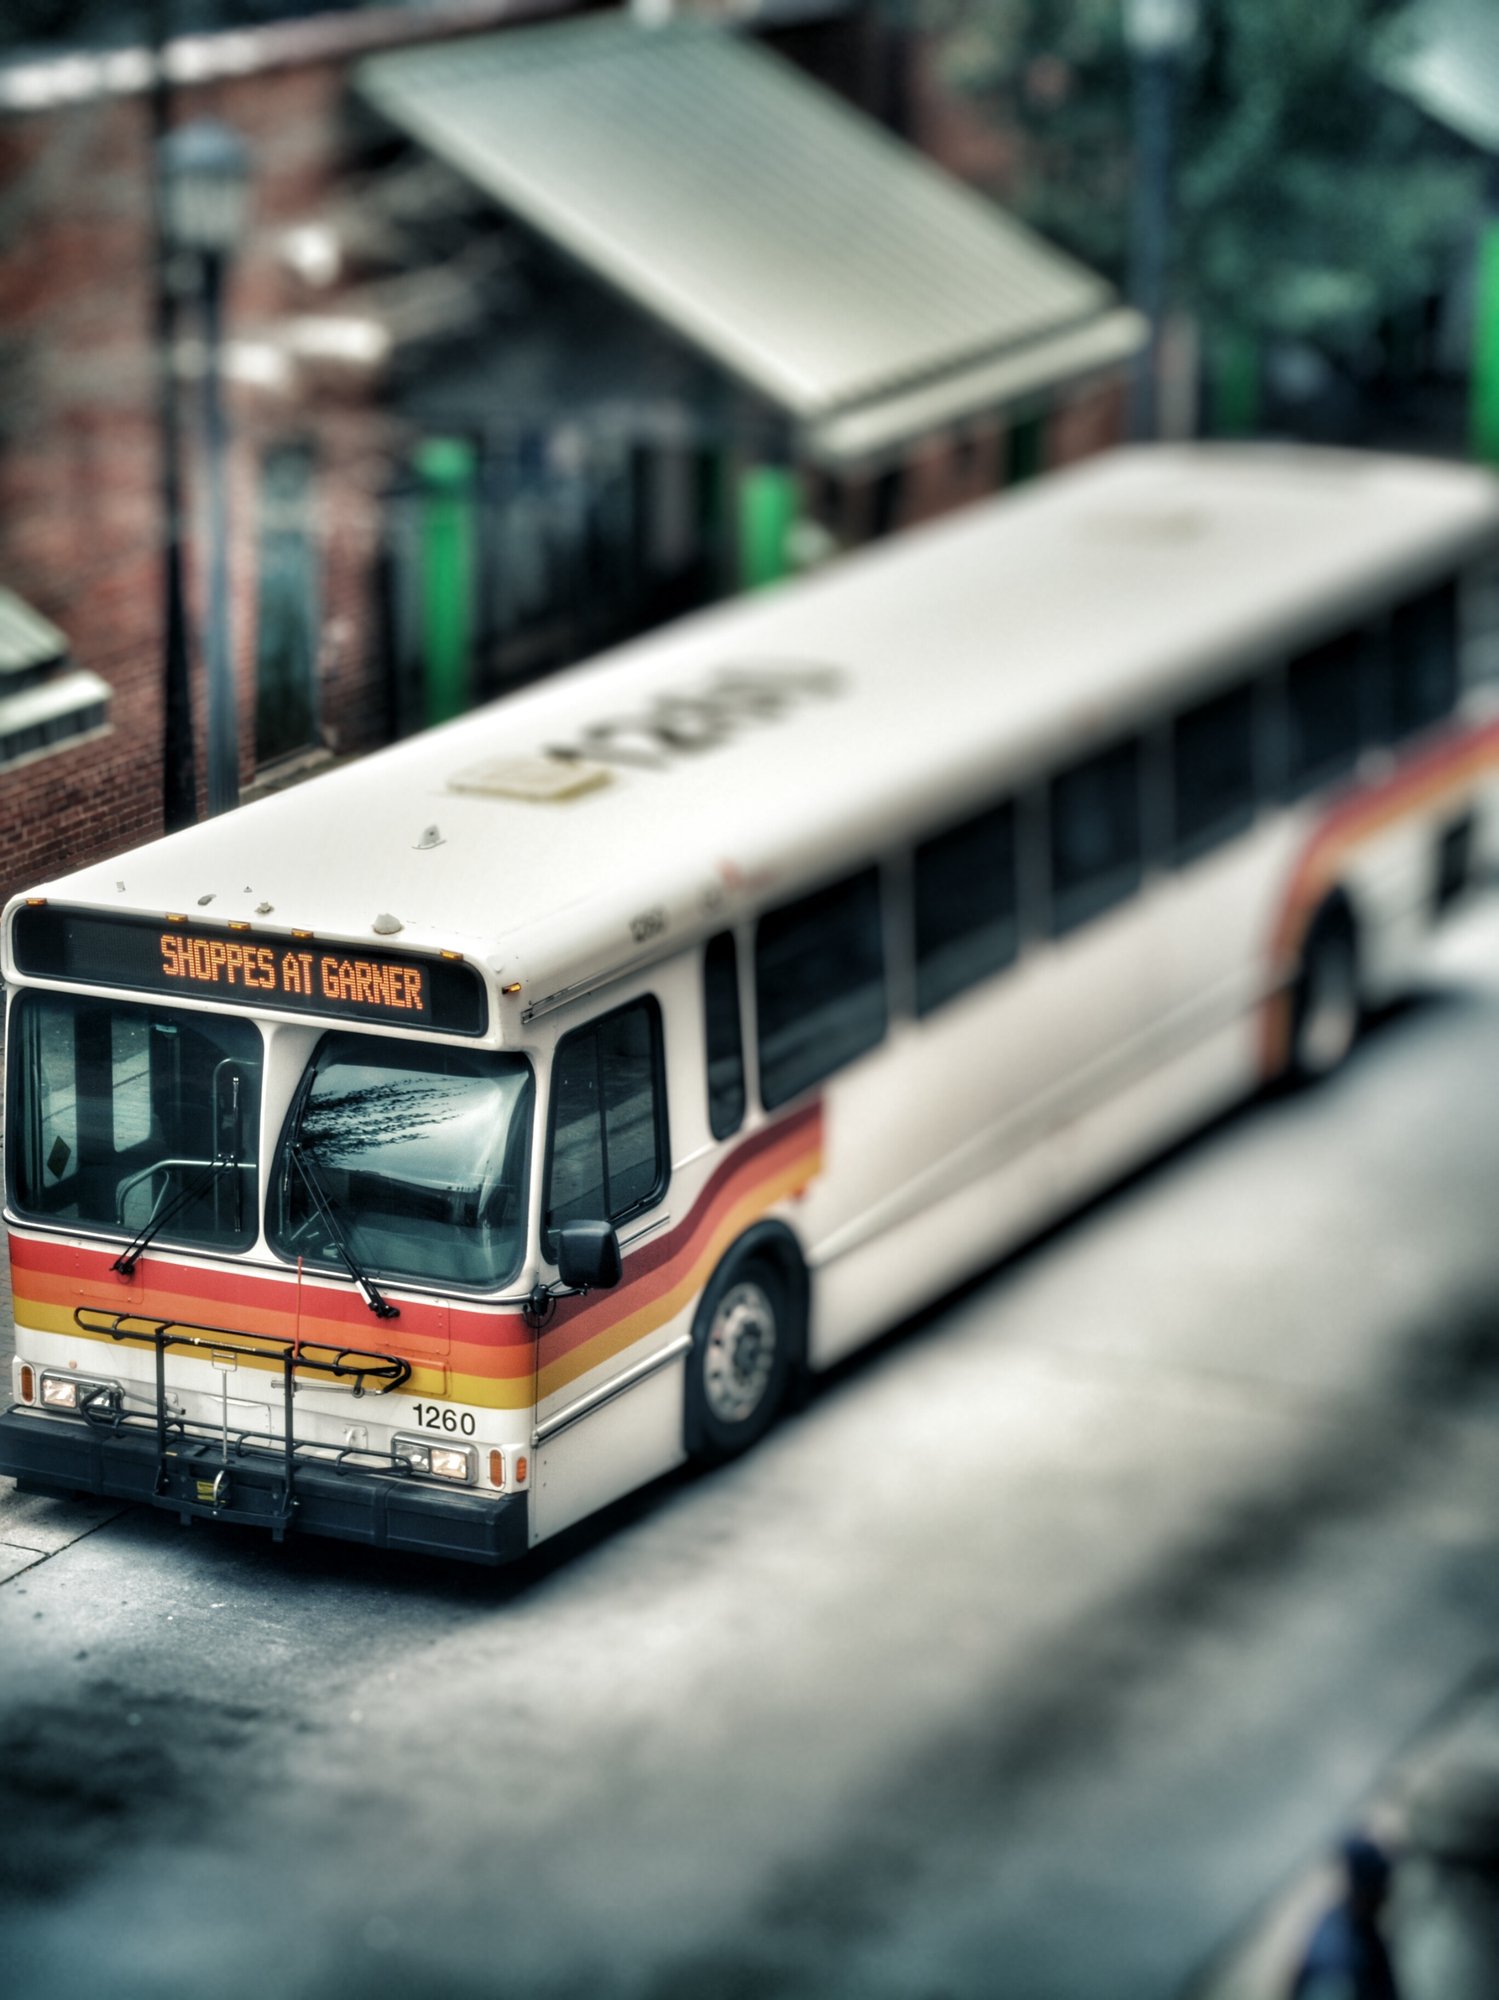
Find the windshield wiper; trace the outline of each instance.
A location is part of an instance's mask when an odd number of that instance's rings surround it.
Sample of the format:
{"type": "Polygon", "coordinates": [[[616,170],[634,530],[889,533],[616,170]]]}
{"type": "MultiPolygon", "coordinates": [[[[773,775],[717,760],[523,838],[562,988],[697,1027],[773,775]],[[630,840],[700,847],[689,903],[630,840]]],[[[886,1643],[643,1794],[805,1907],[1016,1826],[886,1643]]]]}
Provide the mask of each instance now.
{"type": "Polygon", "coordinates": [[[239,1167],[237,1152],[226,1156],[218,1156],[206,1163],[202,1170],[191,1182],[185,1183],[175,1199],[153,1213],[143,1228],[114,1262],[111,1268],[127,1279],[131,1277],[144,1251],[167,1224],[209,1189],[221,1172],[239,1167]]]}
{"type": "Polygon", "coordinates": [[[296,1164],[318,1215],[356,1285],[363,1295],[370,1310],[383,1319],[399,1317],[399,1309],[384,1298],[374,1281],[357,1262],[334,1215],[334,1204],[300,1141],[296,1139],[289,1148],[289,1157],[296,1164]]]}

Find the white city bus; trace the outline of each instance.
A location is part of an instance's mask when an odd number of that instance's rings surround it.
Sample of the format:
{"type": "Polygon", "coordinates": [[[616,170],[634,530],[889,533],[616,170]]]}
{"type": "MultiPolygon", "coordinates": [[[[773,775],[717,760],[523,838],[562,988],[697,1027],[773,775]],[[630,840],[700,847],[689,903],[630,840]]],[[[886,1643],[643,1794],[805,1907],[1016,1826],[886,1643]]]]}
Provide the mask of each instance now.
{"type": "Polygon", "coordinates": [[[1204,448],[1114,455],[752,600],[718,609],[318,781],[46,885],[7,908],[7,1199],[17,1331],[13,1405],[0,1421],[0,1468],[39,1488],[119,1495],[179,1512],[498,1563],[688,1458],[723,1459],[764,1433],[794,1372],[822,1369],[1265,1077],[1338,1064],[1366,1007],[1396,992],[1442,911],[1495,855],[1499,706],[1492,697],[1499,486],[1471,468],[1297,450],[1204,448]]]}

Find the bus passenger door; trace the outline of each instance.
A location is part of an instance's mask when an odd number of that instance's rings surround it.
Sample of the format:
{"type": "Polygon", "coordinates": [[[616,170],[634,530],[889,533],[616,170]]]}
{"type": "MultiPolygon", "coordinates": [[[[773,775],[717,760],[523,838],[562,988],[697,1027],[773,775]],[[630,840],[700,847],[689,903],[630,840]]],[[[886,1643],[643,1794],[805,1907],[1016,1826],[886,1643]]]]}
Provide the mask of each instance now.
{"type": "MultiPolygon", "coordinates": [[[[625,1252],[623,1277],[617,1288],[559,1301],[537,1345],[535,1465],[532,1486],[532,1540],[540,1541],[682,1461],[682,1360],[667,1353],[673,1342],[665,1268],[659,1266],[660,1237],[649,1234],[641,1251],[625,1252]]],[[[669,1163],[662,1015],[654,995],[643,995],[564,1036],[553,1059],[544,1204],[544,1255],[554,1261],[557,1229],[574,1220],[607,1220],[627,1239],[650,1232],[653,1219],[663,1220],[669,1163]]]]}

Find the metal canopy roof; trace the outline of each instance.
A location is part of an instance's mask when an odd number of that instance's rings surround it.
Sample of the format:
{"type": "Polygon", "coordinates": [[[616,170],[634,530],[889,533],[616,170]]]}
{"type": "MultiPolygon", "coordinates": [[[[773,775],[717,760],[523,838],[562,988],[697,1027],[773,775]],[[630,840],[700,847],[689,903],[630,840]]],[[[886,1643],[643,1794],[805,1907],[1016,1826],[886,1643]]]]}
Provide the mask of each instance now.
{"type": "Polygon", "coordinates": [[[1419,0],[1400,17],[1378,64],[1387,82],[1410,98],[1431,117],[1486,151],[1499,153],[1499,10],[1492,0],[1419,0]]]}
{"type": "Polygon", "coordinates": [[[390,118],[538,230],[800,423],[810,452],[834,460],[887,450],[905,437],[1114,362],[1142,344],[1143,323],[1118,307],[1108,285],[763,48],[706,25],[679,20],[649,29],[616,14],[377,56],[360,67],[359,89],[390,118]],[[895,402],[931,385],[938,399],[906,405],[895,402]],[[994,369],[1019,360],[1016,392],[994,369]],[[858,412],[852,430],[827,422],[858,412]]]}
{"type": "Polygon", "coordinates": [[[0,677],[29,671],[62,659],[68,652],[68,642],[61,631],[9,589],[0,587],[0,677]]]}

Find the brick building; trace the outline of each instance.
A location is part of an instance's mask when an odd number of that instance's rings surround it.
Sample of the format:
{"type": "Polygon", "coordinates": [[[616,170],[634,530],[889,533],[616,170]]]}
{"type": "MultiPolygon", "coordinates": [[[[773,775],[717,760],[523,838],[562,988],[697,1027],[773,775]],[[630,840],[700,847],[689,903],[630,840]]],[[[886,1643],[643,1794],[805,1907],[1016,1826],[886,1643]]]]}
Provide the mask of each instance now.
{"type": "MultiPolygon", "coordinates": [[[[900,291],[871,309],[856,257],[847,274],[846,329],[824,379],[807,367],[806,285],[768,303],[754,353],[715,333],[713,296],[686,297],[667,260],[625,259],[631,233],[710,231],[714,216],[651,213],[670,175],[642,182],[635,211],[588,213],[595,192],[616,182],[599,113],[600,168],[573,188],[544,154],[551,118],[540,116],[527,161],[471,144],[454,80],[489,61],[494,93],[516,88],[511,48],[571,66],[557,100],[564,113],[605,60],[633,57],[625,20],[578,22],[543,42],[549,0],[460,0],[445,6],[339,15],[177,42],[167,52],[174,123],[213,114],[241,132],[254,158],[253,229],[231,273],[225,354],[230,406],[231,625],[239,708],[240,784],[247,794],[432,721],[677,612],[1106,445],[1119,433],[1121,365],[1140,335],[1098,281],[998,219],[985,220],[879,137],[893,209],[910,202],[908,256],[943,278],[929,239],[957,229],[951,263],[993,263],[972,327],[957,283],[945,330],[900,354],[871,345],[860,381],[837,374],[871,323],[899,334],[900,291]]],[[[163,815],[163,495],[150,57],[128,50],[0,69],[0,581],[62,645],[0,677],[0,875],[5,892],[159,833],[163,815]],[[43,736],[7,729],[45,683],[43,736]]],[[[755,144],[810,146],[808,169],[827,189],[869,170],[871,140],[830,96],[675,28],[652,47],[652,78],[719,90],[755,144]]],[[[889,44],[865,17],[836,11],[760,35],[831,89],[886,117],[897,104],[889,44]]],[[[189,296],[179,303],[173,372],[183,433],[189,626],[202,631],[201,332],[189,296]]],[[[193,647],[198,789],[203,783],[203,692],[193,647]]],[[[726,284],[758,300],[729,257],[726,284]]],[[[497,129],[486,101],[473,130],[497,129]]]]}

